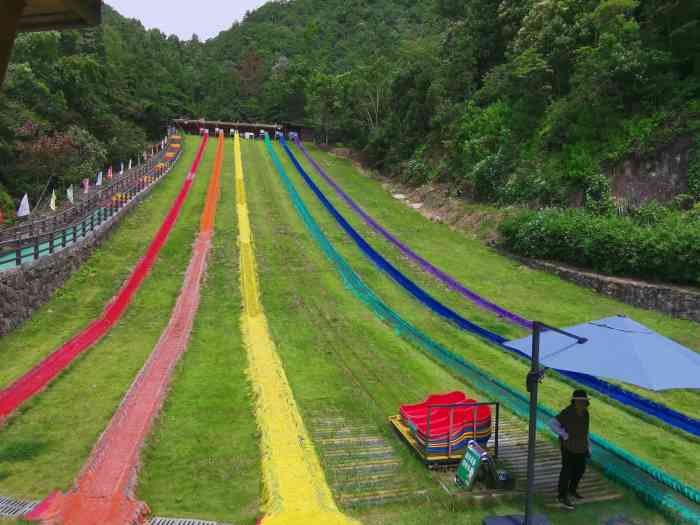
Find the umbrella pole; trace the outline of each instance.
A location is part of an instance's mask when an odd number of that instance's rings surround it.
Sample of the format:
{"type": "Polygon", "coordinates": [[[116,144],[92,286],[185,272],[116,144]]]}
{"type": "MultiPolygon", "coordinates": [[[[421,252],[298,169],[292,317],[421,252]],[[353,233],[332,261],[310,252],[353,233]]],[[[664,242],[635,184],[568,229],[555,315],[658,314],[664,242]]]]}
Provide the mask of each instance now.
{"type": "Polygon", "coordinates": [[[528,452],[527,463],[527,486],[525,516],[495,516],[487,517],[482,521],[483,525],[550,525],[548,520],[545,516],[533,513],[534,501],[535,470],[538,396],[538,387],[544,376],[545,370],[540,367],[540,341],[541,333],[545,330],[550,330],[574,339],[580,344],[587,343],[587,339],[537,321],[533,321],[531,360],[531,369],[527,376],[526,387],[530,395],[529,418],[528,452]]]}
{"type": "Polygon", "coordinates": [[[538,386],[543,376],[543,370],[540,369],[539,357],[540,343],[540,336],[542,329],[542,325],[536,321],[533,324],[531,369],[527,377],[527,389],[530,394],[529,421],[528,449],[527,470],[527,492],[524,525],[532,525],[533,513],[535,474],[536,444],[537,420],[538,390],[538,386]]]}

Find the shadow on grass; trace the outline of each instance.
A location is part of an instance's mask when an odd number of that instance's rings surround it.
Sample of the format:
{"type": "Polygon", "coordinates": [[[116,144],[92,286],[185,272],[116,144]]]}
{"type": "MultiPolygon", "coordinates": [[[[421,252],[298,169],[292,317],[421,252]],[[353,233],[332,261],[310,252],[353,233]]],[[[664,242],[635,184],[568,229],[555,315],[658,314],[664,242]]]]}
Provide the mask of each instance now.
{"type": "MultiPolygon", "coordinates": [[[[47,441],[29,440],[22,440],[9,443],[0,446],[0,462],[5,462],[12,463],[32,460],[40,455],[47,449],[49,444],[47,441]]],[[[0,472],[0,480],[7,476],[5,473],[0,472]]]]}

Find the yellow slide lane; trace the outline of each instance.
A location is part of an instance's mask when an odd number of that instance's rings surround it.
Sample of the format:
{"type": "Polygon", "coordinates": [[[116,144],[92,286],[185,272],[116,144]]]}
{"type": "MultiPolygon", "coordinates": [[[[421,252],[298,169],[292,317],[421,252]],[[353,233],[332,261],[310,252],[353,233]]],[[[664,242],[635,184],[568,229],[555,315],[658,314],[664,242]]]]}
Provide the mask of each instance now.
{"type": "Polygon", "coordinates": [[[262,467],[266,496],[265,509],[266,515],[262,523],[266,525],[350,525],[359,523],[343,515],[336,506],[317,456],[296,404],[279,356],[270,335],[267,322],[261,302],[246,196],[239,137],[237,133],[234,140],[235,173],[239,227],[240,277],[243,300],[242,331],[247,350],[249,365],[248,374],[256,395],[256,415],[261,434],[262,467]]]}

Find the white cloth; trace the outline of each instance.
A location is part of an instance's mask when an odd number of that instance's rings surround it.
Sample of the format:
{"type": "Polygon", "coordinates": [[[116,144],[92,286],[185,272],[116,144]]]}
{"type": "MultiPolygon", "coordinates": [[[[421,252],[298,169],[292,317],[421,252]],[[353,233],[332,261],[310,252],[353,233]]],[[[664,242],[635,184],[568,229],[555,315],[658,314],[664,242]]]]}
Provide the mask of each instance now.
{"type": "Polygon", "coordinates": [[[549,423],[549,428],[555,433],[561,437],[564,441],[568,440],[568,434],[566,430],[556,418],[552,418],[549,423]]]}
{"type": "Polygon", "coordinates": [[[30,207],[28,199],[28,194],[27,196],[26,192],[21,201],[20,206],[17,212],[17,217],[22,217],[29,216],[30,214],[30,207]]]}

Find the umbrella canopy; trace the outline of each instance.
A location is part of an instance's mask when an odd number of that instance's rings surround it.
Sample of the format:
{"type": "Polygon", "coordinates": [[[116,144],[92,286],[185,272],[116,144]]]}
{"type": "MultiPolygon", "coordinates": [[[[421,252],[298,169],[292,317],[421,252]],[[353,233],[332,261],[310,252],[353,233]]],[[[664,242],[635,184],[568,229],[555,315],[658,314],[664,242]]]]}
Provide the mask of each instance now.
{"type": "MultiPolygon", "coordinates": [[[[586,323],[564,329],[564,331],[588,339],[584,344],[552,331],[543,332],[540,337],[540,361],[544,367],[575,372],[621,381],[655,391],[679,388],[700,388],[700,354],[688,349],[629,318],[622,316],[616,316],[586,323]]],[[[531,356],[532,337],[508,341],[505,345],[531,356]]]]}

